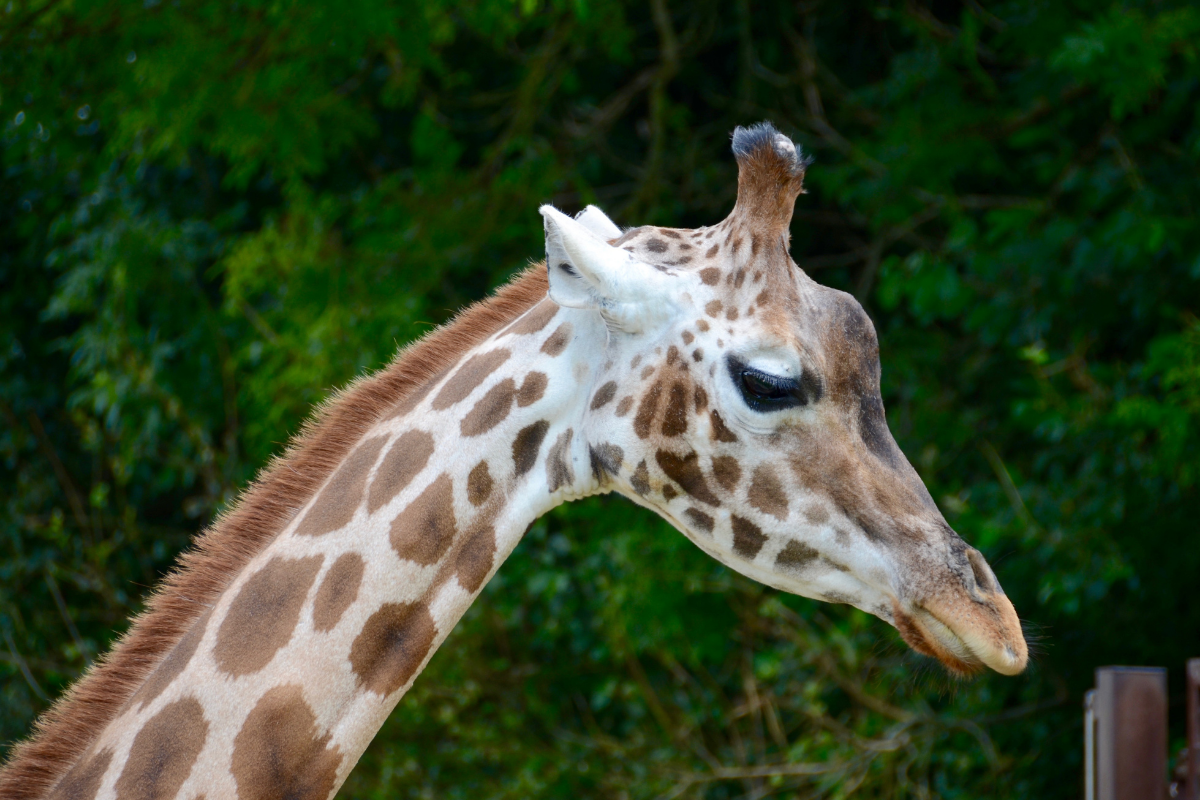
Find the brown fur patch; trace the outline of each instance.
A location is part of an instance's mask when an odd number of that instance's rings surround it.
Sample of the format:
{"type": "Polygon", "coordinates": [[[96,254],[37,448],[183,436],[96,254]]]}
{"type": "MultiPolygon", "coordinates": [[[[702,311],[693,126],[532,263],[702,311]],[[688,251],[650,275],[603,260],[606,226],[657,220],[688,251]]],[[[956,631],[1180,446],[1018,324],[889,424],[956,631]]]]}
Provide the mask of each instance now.
{"type": "Polygon", "coordinates": [[[810,524],[817,525],[822,525],[828,522],[831,517],[827,508],[821,505],[812,504],[804,509],[805,518],[810,524]]]}
{"type": "Polygon", "coordinates": [[[701,501],[713,506],[720,506],[720,501],[712,492],[705,480],[699,465],[698,455],[693,451],[682,457],[665,450],[657,450],[655,460],[666,475],[682,487],[683,491],[701,501]]]}
{"type": "Polygon", "coordinates": [[[705,305],[705,311],[708,316],[715,317],[720,314],[723,307],[722,301],[714,300],[705,305]]]}
{"type": "Polygon", "coordinates": [[[700,363],[703,359],[703,348],[698,348],[693,351],[692,357],[694,362],[700,363]]]}
{"type": "MultiPolygon", "coordinates": [[[[529,335],[542,331],[561,309],[554,301],[547,297],[525,311],[523,315],[499,334],[497,338],[512,335],[529,335]]],[[[543,284],[547,281],[544,262],[531,268],[526,274],[536,271],[543,284]]]]}
{"type": "Polygon", "coordinates": [[[239,800],[325,800],[334,790],[343,756],[338,746],[330,744],[331,735],[320,735],[312,709],[305,700],[300,686],[288,685],[271,689],[263,695],[250,713],[234,740],[231,770],[237,786],[239,800]]]}
{"type": "Polygon", "coordinates": [[[647,465],[645,460],[641,460],[638,464],[630,479],[630,483],[632,487],[640,496],[644,496],[650,492],[649,475],[647,465]]]}
{"type": "Polygon", "coordinates": [[[634,430],[639,438],[646,439],[650,434],[653,422],[657,415],[659,401],[662,391],[662,382],[656,382],[646,392],[643,397],[634,420],[634,430]]]}
{"type": "Polygon", "coordinates": [[[134,705],[148,704],[170,685],[186,667],[203,637],[212,611],[207,611],[193,625],[150,675],[132,699],[134,705]]]}
{"type": "Polygon", "coordinates": [[[734,540],[733,547],[736,554],[748,560],[752,560],[761,549],[767,538],[758,526],[748,520],[733,514],[731,518],[734,540]]]}
{"type": "Polygon", "coordinates": [[[504,348],[498,348],[487,352],[475,355],[466,361],[444,385],[431,403],[431,408],[439,411],[444,410],[463,400],[511,356],[511,352],[504,348]]]}
{"type": "Polygon", "coordinates": [[[697,413],[703,411],[708,406],[708,399],[706,391],[701,386],[697,384],[694,389],[694,408],[697,413]]]}
{"type": "Polygon", "coordinates": [[[529,472],[536,463],[538,454],[542,443],[549,429],[549,422],[545,420],[540,420],[520,430],[512,443],[512,452],[516,475],[521,476],[529,472]]]}
{"type": "Polygon", "coordinates": [[[632,408],[635,399],[631,396],[625,396],[618,404],[615,414],[618,418],[626,416],[632,408]]]}
{"type": "Polygon", "coordinates": [[[681,337],[685,345],[690,345],[694,341],[695,337],[690,331],[685,330],[681,337]]]}
{"type": "Polygon", "coordinates": [[[589,454],[593,476],[598,481],[602,480],[606,475],[617,475],[622,465],[624,453],[621,447],[610,443],[602,443],[589,448],[589,454]]]}
{"type": "Polygon", "coordinates": [[[537,332],[550,321],[560,308],[548,299],[545,263],[532,266],[489,299],[471,306],[447,324],[402,350],[384,370],[355,381],[324,403],[292,440],[284,454],[265,467],[229,511],[225,513],[178,559],[177,566],[156,588],[126,634],[38,722],[30,739],[14,747],[0,773],[0,795],[8,800],[33,800],[41,797],[69,770],[142,684],[148,674],[216,600],[248,562],[279,534],[346,458],[367,431],[380,420],[428,392],[434,380],[496,332],[511,324],[509,333],[537,332]],[[517,319],[540,303],[541,310],[517,319]]]}
{"type": "Polygon", "coordinates": [[[563,322],[547,339],[541,347],[541,352],[553,357],[560,355],[569,343],[573,332],[573,328],[570,322],[563,322]]]}
{"type": "Polygon", "coordinates": [[[727,491],[734,491],[741,479],[741,471],[739,463],[734,456],[714,456],[712,460],[714,477],[719,485],[727,491]]]}
{"type": "Polygon", "coordinates": [[[455,569],[458,582],[469,592],[473,594],[479,590],[493,566],[496,543],[495,533],[491,524],[485,524],[469,534],[457,553],[455,561],[455,569]]]}
{"type": "Polygon", "coordinates": [[[517,393],[517,407],[528,407],[542,398],[548,383],[548,377],[545,373],[538,371],[531,371],[524,379],[517,393]]]}
{"type": "Polygon", "coordinates": [[[191,772],[207,738],[209,727],[200,704],[195,698],[188,697],[166,705],[145,724],[135,737],[121,774],[115,786],[117,800],[166,800],[174,797],[191,772]]]}
{"type": "Polygon", "coordinates": [[[670,390],[661,426],[661,431],[664,436],[675,437],[686,433],[688,425],[687,419],[689,406],[687,387],[682,383],[676,382],[670,390]]]}
{"type": "Polygon", "coordinates": [[[679,493],[670,483],[665,483],[662,487],[662,495],[665,501],[669,502],[679,495],[679,493]]]}
{"type": "Polygon", "coordinates": [[[492,429],[506,418],[511,410],[516,393],[516,383],[510,378],[505,378],[481,397],[460,424],[462,434],[469,437],[480,435],[492,429]]]}
{"type": "Polygon", "coordinates": [[[546,463],[546,470],[548,487],[550,492],[554,492],[563,486],[568,486],[574,482],[575,478],[570,461],[569,447],[573,436],[573,429],[569,428],[560,434],[548,452],[546,463]]]}
{"type": "Polygon", "coordinates": [[[599,388],[593,398],[590,408],[593,411],[601,408],[610,402],[614,398],[617,388],[617,383],[614,381],[608,381],[599,388]]]}
{"type": "Polygon", "coordinates": [[[684,511],[684,515],[694,528],[707,534],[711,535],[714,528],[715,521],[713,517],[695,508],[690,507],[684,511]]]}
{"type": "Polygon", "coordinates": [[[652,253],[664,253],[668,248],[668,244],[660,238],[652,237],[645,242],[643,246],[652,253]]]}
{"type": "Polygon", "coordinates": [[[788,501],[784,488],[775,472],[766,466],[759,466],[754,471],[748,494],[750,504],[757,509],[782,521],[788,517],[788,501]]]}
{"type": "Polygon", "coordinates": [[[490,474],[487,460],[482,460],[471,471],[468,476],[467,494],[469,502],[476,507],[482,505],[490,495],[493,487],[493,480],[490,474]]]}
{"type": "Polygon", "coordinates": [[[807,566],[820,557],[819,552],[810,546],[795,540],[789,542],[778,555],[776,559],[776,567],[785,571],[797,573],[802,572],[807,566]]]}
{"type": "Polygon", "coordinates": [[[720,442],[733,443],[738,441],[736,436],[724,423],[718,411],[714,409],[710,411],[711,429],[711,436],[713,440],[720,442]]]}
{"type": "Polygon", "coordinates": [[[333,564],[324,577],[314,600],[313,609],[314,629],[320,632],[326,632],[334,629],[344,613],[358,596],[365,567],[362,557],[355,553],[344,553],[333,564]]]}
{"type": "Polygon", "coordinates": [[[279,650],[290,641],[299,619],[301,609],[323,561],[323,556],[317,555],[298,559],[273,558],[245,582],[234,599],[217,632],[213,655],[221,671],[237,676],[251,674],[264,668],[279,650]]]}
{"type": "Polygon", "coordinates": [[[361,501],[365,491],[367,476],[388,437],[380,436],[366,441],[355,450],[340,469],[336,472],[309,509],[295,531],[296,535],[307,536],[320,536],[342,528],[351,520],[361,501]]]}
{"type": "Polygon", "coordinates": [[[701,319],[696,322],[697,326],[700,331],[705,332],[709,331],[710,329],[709,323],[705,320],[701,319]]]}
{"type": "Polygon", "coordinates": [[[72,769],[49,795],[48,800],[94,800],[98,793],[104,776],[111,762],[114,753],[110,750],[105,750],[84,759],[72,769]]]}
{"type": "Polygon", "coordinates": [[[385,455],[370,486],[368,500],[368,512],[372,513],[395,498],[426,466],[434,450],[434,441],[432,436],[425,431],[411,430],[401,435],[385,455]]]}
{"type": "Polygon", "coordinates": [[[394,519],[391,525],[390,536],[391,545],[399,557],[424,565],[435,564],[451,545],[456,531],[456,524],[453,502],[453,487],[451,477],[444,473],[437,478],[394,519]]]}
{"type": "Polygon", "coordinates": [[[350,659],[353,670],[366,689],[381,695],[389,695],[404,686],[416,673],[429,651],[436,634],[436,628],[428,607],[421,603],[386,603],[371,616],[352,645],[350,659]]]}

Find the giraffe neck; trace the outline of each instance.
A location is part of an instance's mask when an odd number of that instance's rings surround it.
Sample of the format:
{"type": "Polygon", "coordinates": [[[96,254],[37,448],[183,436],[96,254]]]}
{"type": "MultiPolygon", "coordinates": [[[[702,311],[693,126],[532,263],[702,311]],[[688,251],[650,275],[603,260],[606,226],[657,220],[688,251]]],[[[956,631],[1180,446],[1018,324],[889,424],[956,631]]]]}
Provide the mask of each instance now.
{"type": "Polygon", "coordinates": [[[257,554],[163,660],[52,793],[50,797],[329,797],[340,786],[384,721],[532,521],[562,501],[601,491],[580,426],[606,341],[605,325],[595,313],[560,308],[546,299],[418,389],[366,433],[324,485],[270,544],[257,554]]]}

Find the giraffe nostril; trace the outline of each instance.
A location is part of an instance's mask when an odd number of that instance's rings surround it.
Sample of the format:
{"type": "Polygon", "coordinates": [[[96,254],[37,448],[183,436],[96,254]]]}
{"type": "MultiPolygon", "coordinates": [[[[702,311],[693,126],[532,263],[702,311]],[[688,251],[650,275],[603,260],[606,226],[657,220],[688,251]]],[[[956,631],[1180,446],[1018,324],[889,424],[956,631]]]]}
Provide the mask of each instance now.
{"type": "Polygon", "coordinates": [[[973,548],[967,550],[967,556],[976,584],[981,591],[988,593],[1000,593],[999,585],[986,561],[980,552],[973,548]]]}

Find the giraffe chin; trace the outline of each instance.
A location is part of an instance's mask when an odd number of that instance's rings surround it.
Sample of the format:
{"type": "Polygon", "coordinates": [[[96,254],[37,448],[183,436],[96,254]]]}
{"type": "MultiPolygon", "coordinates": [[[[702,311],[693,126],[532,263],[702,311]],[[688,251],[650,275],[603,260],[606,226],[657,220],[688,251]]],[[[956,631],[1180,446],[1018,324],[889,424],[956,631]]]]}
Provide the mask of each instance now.
{"type": "Polygon", "coordinates": [[[988,668],[1005,675],[1017,675],[1026,667],[1027,655],[1023,637],[1018,648],[1008,645],[998,647],[988,646],[980,642],[973,647],[969,640],[981,638],[961,636],[927,609],[917,608],[910,612],[904,610],[898,601],[893,601],[893,623],[903,639],[914,651],[938,659],[951,674],[962,677],[974,676],[988,668]]]}

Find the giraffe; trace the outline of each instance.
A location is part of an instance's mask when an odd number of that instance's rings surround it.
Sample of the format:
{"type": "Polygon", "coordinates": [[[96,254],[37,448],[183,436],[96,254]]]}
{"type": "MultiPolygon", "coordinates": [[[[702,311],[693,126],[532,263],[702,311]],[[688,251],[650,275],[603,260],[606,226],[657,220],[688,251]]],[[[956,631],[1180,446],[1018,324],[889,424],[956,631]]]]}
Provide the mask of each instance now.
{"type": "Polygon", "coordinates": [[[744,575],[784,591],[860,608],[892,624],[909,646],[963,675],[987,667],[1009,676],[1023,671],[1028,655],[1017,615],[984,558],[951,529],[888,430],[881,399],[878,344],[871,321],[852,296],[815,284],[789,257],[789,224],[808,163],[789,138],[763,123],[734,131],[732,143],[739,170],[736,204],[724,222],[693,230],[644,226],[623,231],[594,206],[573,218],[543,205],[547,259],[329,401],[290,447],[188,551],[120,642],[46,714],[0,772],[0,797],[80,800],[146,798],[331,798],[384,721],[532,521],[561,502],[615,491],[660,514],[703,550],[744,575]]]}

